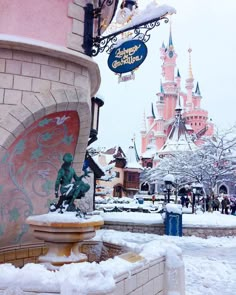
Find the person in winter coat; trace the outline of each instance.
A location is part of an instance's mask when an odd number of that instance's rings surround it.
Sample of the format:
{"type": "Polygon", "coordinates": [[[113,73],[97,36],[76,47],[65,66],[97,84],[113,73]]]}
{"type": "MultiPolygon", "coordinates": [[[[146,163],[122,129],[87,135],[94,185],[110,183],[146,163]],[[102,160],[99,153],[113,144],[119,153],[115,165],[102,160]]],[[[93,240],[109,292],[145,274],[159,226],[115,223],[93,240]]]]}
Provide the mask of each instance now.
{"type": "Polygon", "coordinates": [[[230,207],[231,209],[231,213],[232,215],[236,215],[236,198],[235,197],[231,199],[231,203],[230,207]]]}
{"type": "Polygon", "coordinates": [[[220,213],[225,214],[229,214],[230,202],[227,196],[224,196],[224,197],[221,203],[222,208],[222,212],[220,213]]]}
{"type": "Polygon", "coordinates": [[[189,196],[186,196],[185,199],[185,204],[187,208],[188,208],[190,201],[189,196]]]}
{"type": "Polygon", "coordinates": [[[213,211],[219,211],[220,202],[218,198],[219,197],[213,197],[213,211]]]}

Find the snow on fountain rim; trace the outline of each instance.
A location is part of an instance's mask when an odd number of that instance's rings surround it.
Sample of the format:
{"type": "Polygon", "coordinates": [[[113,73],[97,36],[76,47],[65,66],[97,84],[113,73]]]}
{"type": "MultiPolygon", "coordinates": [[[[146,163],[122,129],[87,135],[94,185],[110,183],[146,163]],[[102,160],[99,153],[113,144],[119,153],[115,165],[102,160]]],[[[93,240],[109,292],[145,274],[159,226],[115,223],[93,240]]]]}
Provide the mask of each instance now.
{"type": "Polygon", "coordinates": [[[27,223],[33,223],[50,224],[54,223],[55,224],[59,223],[72,224],[80,224],[95,223],[99,223],[103,222],[103,218],[99,215],[95,215],[89,216],[85,218],[82,218],[78,216],[77,217],[75,212],[65,212],[62,214],[57,213],[59,212],[50,212],[46,214],[45,214],[30,216],[26,219],[27,223]]]}

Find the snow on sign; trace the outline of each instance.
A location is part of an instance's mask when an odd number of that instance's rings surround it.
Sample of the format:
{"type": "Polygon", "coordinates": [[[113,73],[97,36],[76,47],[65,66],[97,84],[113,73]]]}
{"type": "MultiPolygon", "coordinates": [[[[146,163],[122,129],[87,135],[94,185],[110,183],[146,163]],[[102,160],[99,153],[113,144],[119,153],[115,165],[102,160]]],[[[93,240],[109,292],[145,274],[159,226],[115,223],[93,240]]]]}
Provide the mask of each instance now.
{"type": "Polygon", "coordinates": [[[108,60],[108,65],[110,69],[114,72],[118,74],[122,74],[124,73],[131,72],[142,64],[145,59],[147,55],[147,48],[145,44],[141,41],[139,40],[129,40],[124,42],[119,46],[113,49],[110,54],[108,60]]]}

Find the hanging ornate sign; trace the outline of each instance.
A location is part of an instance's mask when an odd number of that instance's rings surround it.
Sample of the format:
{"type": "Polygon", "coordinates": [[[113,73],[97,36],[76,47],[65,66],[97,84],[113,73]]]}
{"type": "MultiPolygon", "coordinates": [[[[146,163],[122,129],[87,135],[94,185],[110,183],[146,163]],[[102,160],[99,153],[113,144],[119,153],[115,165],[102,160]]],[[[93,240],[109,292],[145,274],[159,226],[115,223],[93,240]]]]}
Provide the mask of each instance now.
{"type": "Polygon", "coordinates": [[[114,72],[118,74],[122,74],[124,73],[131,72],[142,64],[145,59],[147,55],[147,48],[145,44],[141,41],[139,40],[129,40],[124,42],[119,46],[113,49],[110,54],[108,60],[108,65],[110,69],[114,72]]]}

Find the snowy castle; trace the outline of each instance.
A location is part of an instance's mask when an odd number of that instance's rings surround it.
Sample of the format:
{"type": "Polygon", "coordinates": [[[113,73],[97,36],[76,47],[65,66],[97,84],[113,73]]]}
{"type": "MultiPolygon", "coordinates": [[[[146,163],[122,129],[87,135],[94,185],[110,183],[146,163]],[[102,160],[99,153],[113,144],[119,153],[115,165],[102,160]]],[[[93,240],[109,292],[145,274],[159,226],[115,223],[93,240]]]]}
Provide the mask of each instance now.
{"type": "Polygon", "coordinates": [[[160,92],[156,93],[157,97],[155,108],[153,103],[151,106],[151,114],[147,116],[144,113],[144,118],[141,131],[141,157],[143,167],[155,167],[162,156],[178,151],[182,151],[193,150],[200,144],[202,136],[211,136],[214,132],[214,125],[208,118],[208,111],[201,108],[201,104],[202,96],[200,90],[199,83],[194,83],[194,77],[192,72],[191,55],[191,48],[188,49],[189,57],[189,63],[188,76],[185,81],[185,92],[181,87],[181,76],[176,61],[178,56],[173,45],[172,34],[170,29],[169,42],[167,46],[163,43],[160,52],[160,57],[162,61],[162,71],[163,81],[160,85],[160,92]]]}

